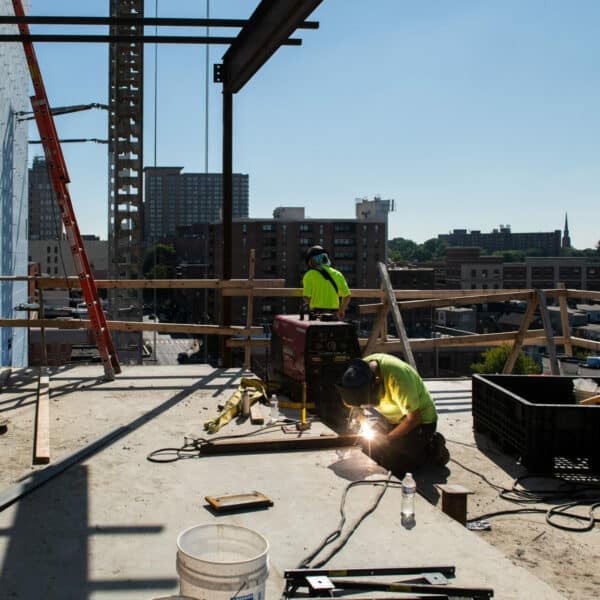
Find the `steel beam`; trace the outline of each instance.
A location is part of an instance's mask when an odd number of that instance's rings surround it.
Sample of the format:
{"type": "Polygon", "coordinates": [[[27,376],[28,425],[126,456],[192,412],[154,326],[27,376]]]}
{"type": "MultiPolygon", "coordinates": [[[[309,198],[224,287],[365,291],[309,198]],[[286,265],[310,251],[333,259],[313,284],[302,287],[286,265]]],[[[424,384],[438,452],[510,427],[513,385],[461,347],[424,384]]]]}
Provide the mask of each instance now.
{"type": "MultiPolygon", "coordinates": [[[[190,27],[199,27],[242,28],[248,23],[248,19],[186,18],[170,17],[166,18],[160,17],[128,17],[124,16],[102,17],[60,16],[36,16],[32,15],[18,16],[0,15],[0,24],[16,24],[25,23],[39,25],[118,25],[134,25],[175,27],[179,26],[190,27]]],[[[297,29],[318,29],[319,23],[312,21],[306,21],[298,24],[297,29]]]]}
{"type": "Polygon", "coordinates": [[[251,78],[260,68],[318,6],[322,0],[262,0],[251,16],[247,24],[240,32],[223,57],[224,71],[223,89],[232,93],[237,93],[251,78]]]}
{"type": "MultiPolygon", "coordinates": [[[[236,37],[186,36],[154,35],[80,35],[58,34],[33,34],[29,35],[11,34],[0,34],[0,42],[57,43],[136,43],[153,44],[157,43],[164,44],[210,44],[229,45],[236,41],[236,37]]],[[[283,41],[279,45],[300,46],[302,41],[296,38],[291,38],[283,41]]]]}
{"type": "Polygon", "coordinates": [[[244,439],[226,442],[218,442],[203,444],[200,448],[200,455],[212,455],[238,453],[247,453],[270,452],[304,450],[316,450],[352,446],[357,444],[361,437],[357,435],[327,435],[321,436],[286,438],[277,439],[251,440],[244,439]]]}
{"type": "MultiPolygon", "coordinates": [[[[232,273],[232,215],[233,191],[233,94],[223,89],[223,108],[222,112],[223,128],[222,157],[223,161],[222,172],[222,187],[223,193],[222,212],[223,234],[223,271],[222,276],[225,281],[231,279],[232,273]]],[[[227,326],[231,325],[231,297],[221,295],[221,324],[227,326]]],[[[227,368],[231,367],[232,353],[231,348],[226,345],[225,340],[221,340],[221,347],[220,351],[223,367],[227,368]]]]}

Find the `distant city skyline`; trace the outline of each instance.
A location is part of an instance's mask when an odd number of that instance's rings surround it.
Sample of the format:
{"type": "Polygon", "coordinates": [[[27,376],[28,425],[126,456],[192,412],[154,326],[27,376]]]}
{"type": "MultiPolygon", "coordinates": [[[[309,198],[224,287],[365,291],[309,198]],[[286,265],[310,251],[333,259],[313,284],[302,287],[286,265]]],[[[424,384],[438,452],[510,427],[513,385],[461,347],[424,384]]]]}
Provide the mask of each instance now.
{"type": "MultiPolygon", "coordinates": [[[[389,220],[389,238],[402,237],[420,243],[459,227],[487,232],[508,223],[514,233],[562,230],[566,211],[569,215],[569,234],[574,248],[594,248],[600,236],[595,217],[600,179],[600,87],[595,58],[600,47],[595,25],[600,18],[600,4],[592,0],[581,0],[576,4],[510,0],[488,3],[474,1],[400,3],[395,0],[378,0],[376,10],[367,9],[363,0],[324,0],[309,19],[319,21],[320,29],[297,31],[303,46],[281,48],[234,98],[234,171],[250,174],[250,218],[268,218],[277,206],[305,206],[307,218],[353,218],[355,198],[393,198],[397,208],[389,220]]],[[[157,129],[154,133],[154,46],[146,47],[145,94],[145,166],[159,165],[181,165],[188,172],[203,172],[205,161],[205,47],[165,46],[158,47],[157,129]]],[[[39,44],[35,45],[51,103],[58,106],[106,101],[108,60],[106,45],[39,44]]],[[[73,200],[81,231],[107,237],[107,161],[105,144],[64,144],[73,200]]],[[[209,173],[221,171],[221,88],[212,82],[212,64],[220,62],[226,47],[212,46],[209,52],[209,173]]],[[[60,137],[106,138],[106,114],[99,110],[56,118],[60,137]]],[[[57,0],[52,3],[32,0],[32,14],[106,16],[108,9],[106,0],[57,0]]],[[[206,2],[146,2],[147,16],[181,16],[206,17],[206,2]]],[[[211,3],[211,17],[247,18],[260,0],[222,0],[211,3]]],[[[102,33],[106,28],[31,27],[33,32],[102,33]]],[[[30,158],[39,153],[39,147],[30,146],[30,158]]],[[[210,35],[233,34],[216,28],[210,35]]],[[[32,124],[30,139],[39,138],[32,124]]]]}

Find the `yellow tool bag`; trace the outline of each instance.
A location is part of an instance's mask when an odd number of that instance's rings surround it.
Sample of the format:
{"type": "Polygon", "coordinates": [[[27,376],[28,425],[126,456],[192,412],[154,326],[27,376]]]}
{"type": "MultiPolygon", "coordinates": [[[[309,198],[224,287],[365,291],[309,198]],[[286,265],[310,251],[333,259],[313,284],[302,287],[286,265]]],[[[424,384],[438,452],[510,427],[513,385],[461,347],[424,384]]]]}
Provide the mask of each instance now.
{"type": "Polygon", "coordinates": [[[257,378],[242,378],[241,382],[237,389],[222,408],[216,418],[209,420],[204,423],[204,429],[209,433],[216,433],[221,428],[241,413],[242,405],[242,398],[244,391],[248,390],[250,395],[249,400],[250,405],[259,402],[268,403],[271,394],[280,388],[277,384],[269,384],[257,378]]]}

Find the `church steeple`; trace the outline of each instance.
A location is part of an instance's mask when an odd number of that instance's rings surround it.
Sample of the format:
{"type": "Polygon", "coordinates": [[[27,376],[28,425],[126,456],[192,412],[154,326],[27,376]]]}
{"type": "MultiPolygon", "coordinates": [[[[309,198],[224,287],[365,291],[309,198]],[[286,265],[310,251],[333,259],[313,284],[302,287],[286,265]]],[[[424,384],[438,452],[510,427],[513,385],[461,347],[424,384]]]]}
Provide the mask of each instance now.
{"type": "Polygon", "coordinates": [[[569,233],[568,222],[568,217],[566,212],[565,214],[565,220],[564,229],[561,246],[563,248],[570,248],[571,246],[571,242],[569,233]]]}

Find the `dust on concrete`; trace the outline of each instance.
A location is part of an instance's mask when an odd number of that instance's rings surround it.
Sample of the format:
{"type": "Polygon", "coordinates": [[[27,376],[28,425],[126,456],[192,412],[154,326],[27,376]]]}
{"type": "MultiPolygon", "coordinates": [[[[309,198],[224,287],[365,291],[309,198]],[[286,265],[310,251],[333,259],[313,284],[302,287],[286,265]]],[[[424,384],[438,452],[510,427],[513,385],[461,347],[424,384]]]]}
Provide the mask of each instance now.
{"type": "MultiPolygon", "coordinates": [[[[215,395],[221,384],[218,379],[203,388],[193,388],[198,375],[182,365],[174,378],[160,384],[154,382],[149,367],[120,382],[108,384],[92,374],[94,370],[58,370],[51,378],[50,434],[53,463],[93,442],[106,433],[143,418],[150,411],[170,410],[188,414],[195,401],[215,395]],[[185,385],[189,390],[175,401],[168,400],[185,385]],[[143,387],[144,393],[130,393],[137,387],[143,387]],[[71,394],[75,391],[86,390],[86,394],[71,394]]],[[[545,514],[510,514],[488,519],[492,530],[471,532],[498,549],[515,564],[528,570],[567,598],[588,600],[599,597],[600,575],[596,567],[600,562],[600,537],[597,525],[589,532],[579,533],[560,530],[546,523],[545,514]]],[[[469,381],[455,385],[451,394],[433,392],[440,414],[440,429],[445,436],[452,458],[446,469],[426,471],[418,479],[420,491],[441,509],[441,500],[435,484],[444,483],[461,484],[473,492],[468,498],[468,518],[521,507],[499,498],[499,489],[510,489],[517,478],[526,472],[513,457],[508,457],[483,437],[474,438],[471,425],[469,381]]],[[[0,437],[0,489],[8,488],[33,471],[43,469],[46,465],[32,465],[32,456],[37,370],[22,370],[11,377],[10,385],[0,396],[0,416],[7,421],[6,431],[0,437]]],[[[194,433],[201,432],[203,421],[210,416],[199,409],[196,421],[188,424],[194,433]]],[[[182,433],[178,431],[163,433],[174,438],[182,433]]],[[[550,508],[544,504],[535,504],[541,508],[550,508]]]]}
{"type": "MultiPolygon", "coordinates": [[[[600,533],[597,523],[590,531],[580,532],[566,531],[548,524],[544,512],[532,514],[509,514],[485,519],[492,529],[488,530],[471,532],[498,549],[516,565],[528,570],[566,597],[579,600],[591,600],[599,597],[600,573],[596,567],[600,562],[600,533]]],[[[437,479],[461,485],[473,492],[467,499],[467,518],[472,519],[492,513],[527,508],[536,508],[546,511],[554,505],[546,503],[517,504],[499,497],[502,489],[512,489],[518,478],[529,474],[518,462],[518,458],[504,454],[494,442],[485,436],[473,433],[470,406],[465,400],[465,410],[455,410],[457,394],[453,395],[453,410],[444,412],[445,399],[449,394],[437,394],[436,402],[440,411],[440,429],[446,438],[451,460],[445,473],[432,471],[422,474],[431,500],[441,508],[441,498],[433,491],[437,479]]],[[[599,490],[594,496],[600,499],[600,477],[584,471],[575,475],[567,474],[565,479],[591,485],[599,490]]],[[[554,489],[556,481],[544,477],[527,479],[521,484],[533,492],[543,489],[554,489]]],[[[584,527],[585,520],[556,521],[571,527],[584,527]]],[[[587,517],[590,509],[586,506],[574,510],[583,517],[587,517]]]]}

